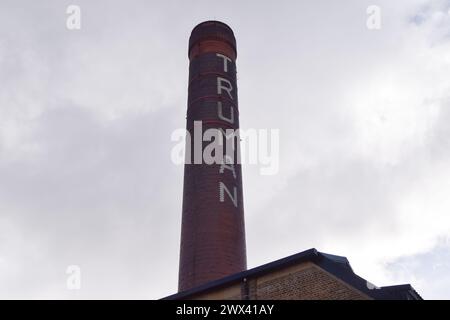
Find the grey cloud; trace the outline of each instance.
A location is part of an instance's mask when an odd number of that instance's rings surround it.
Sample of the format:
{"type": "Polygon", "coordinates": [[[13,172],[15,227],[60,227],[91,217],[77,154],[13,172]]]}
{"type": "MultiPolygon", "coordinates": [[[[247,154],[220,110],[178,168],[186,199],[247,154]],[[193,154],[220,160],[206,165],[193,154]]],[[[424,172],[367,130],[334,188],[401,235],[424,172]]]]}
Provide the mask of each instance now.
{"type": "MultiPolygon", "coordinates": [[[[92,271],[98,273],[105,269],[105,274],[97,274],[94,283],[111,279],[111,283],[103,285],[113,288],[125,284],[139,287],[144,279],[148,279],[148,283],[158,284],[158,276],[153,272],[159,268],[168,269],[164,260],[176,258],[176,246],[164,243],[176,243],[178,236],[178,212],[181,207],[181,186],[174,187],[171,181],[179,179],[180,168],[173,166],[170,162],[170,134],[173,127],[171,114],[178,108],[168,108],[155,113],[140,114],[102,123],[86,110],[72,105],[49,109],[36,120],[37,124],[30,144],[37,145],[37,151],[19,161],[2,165],[0,171],[2,178],[1,191],[2,217],[22,234],[24,243],[32,243],[30,250],[43,251],[37,262],[28,264],[24,260],[23,272],[36,275],[35,269],[50,267],[52,271],[34,281],[44,288],[56,279],[60,280],[59,294],[66,295],[64,285],[65,267],[70,264],[80,264],[88,280],[92,271]],[[130,273],[123,269],[130,263],[136,269],[130,273]],[[145,255],[146,251],[154,254],[145,255]]],[[[13,277],[7,280],[10,286],[23,280],[13,277]]],[[[86,285],[87,289],[95,297],[96,288],[86,285]]],[[[141,289],[143,294],[152,291],[150,287],[141,289]]]]}

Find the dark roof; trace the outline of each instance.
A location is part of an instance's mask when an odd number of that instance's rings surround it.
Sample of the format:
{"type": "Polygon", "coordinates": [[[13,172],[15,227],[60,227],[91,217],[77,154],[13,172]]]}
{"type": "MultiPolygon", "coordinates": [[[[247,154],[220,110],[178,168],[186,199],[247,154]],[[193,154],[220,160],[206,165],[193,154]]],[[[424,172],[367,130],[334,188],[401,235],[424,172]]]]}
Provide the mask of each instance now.
{"type": "Polygon", "coordinates": [[[168,300],[185,299],[195,294],[203,293],[233,284],[241,282],[244,278],[250,278],[303,262],[312,262],[341,280],[370,297],[379,300],[422,300],[421,296],[409,284],[384,287],[376,287],[367,281],[354,273],[347,258],[345,257],[322,253],[313,248],[254,268],[203,284],[197,287],[165,297],[163,300],[168,300]]]}
{"type": "Polygon", "coordinates": [[[414,289],[410,284],[403,284],[405,285],[401,285],[387,286],[381,288],[381,289],[387,292],[396,300],[423,300],[422,298],[414,289]]]}

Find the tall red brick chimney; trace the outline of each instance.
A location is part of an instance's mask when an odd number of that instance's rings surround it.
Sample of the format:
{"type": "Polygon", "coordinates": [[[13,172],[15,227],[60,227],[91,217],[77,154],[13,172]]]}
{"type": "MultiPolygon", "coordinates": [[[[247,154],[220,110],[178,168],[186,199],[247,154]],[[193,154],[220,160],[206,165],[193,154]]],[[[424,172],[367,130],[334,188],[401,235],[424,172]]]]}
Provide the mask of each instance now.
{"type": "MultiPolygon", "coordinates": [[[[189,41],[189,61],[190,59],[187,118],[187,130],[192,138],[191,143],[186,145],[188,155],[184,170],[184,185],[179,275],[179,291],[183,291],[213,280],[246,270],[246,254],[241,165],[236,162],[238,155],[235,151],[233,163],[195,164],[194,121],[201,121],[203,132],[211,128],[224,130],[239,128],[239,118],[236,79],[236,40],[230,27],[219,21],[206,21],[193,28],[189,41]]],[[[203,142],[200,146],[202,152],[209,143],[203,142]]],[[[239,144],[239,139],[235,137],[235,142],[239,144]]]]}

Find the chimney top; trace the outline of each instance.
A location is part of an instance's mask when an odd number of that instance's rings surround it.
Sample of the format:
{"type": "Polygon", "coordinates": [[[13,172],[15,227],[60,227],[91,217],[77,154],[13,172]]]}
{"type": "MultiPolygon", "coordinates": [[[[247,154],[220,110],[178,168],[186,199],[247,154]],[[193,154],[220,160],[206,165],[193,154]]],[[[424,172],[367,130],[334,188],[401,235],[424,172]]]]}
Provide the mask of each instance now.
{"type": "Polygon", "coordinates": [[[199,24],[192,30],[191,35],[189,39],[189,58],[191,55],[191,51],[194,46],[200,42],[205,41],[218,41],[227,43],[230,47],[234,54],[235,58],[237,54],[236,44],[236,40],[233,32],[231,28],[226,24],[220,21],[210,20],[211,21],[206,21],[199,24]]]}

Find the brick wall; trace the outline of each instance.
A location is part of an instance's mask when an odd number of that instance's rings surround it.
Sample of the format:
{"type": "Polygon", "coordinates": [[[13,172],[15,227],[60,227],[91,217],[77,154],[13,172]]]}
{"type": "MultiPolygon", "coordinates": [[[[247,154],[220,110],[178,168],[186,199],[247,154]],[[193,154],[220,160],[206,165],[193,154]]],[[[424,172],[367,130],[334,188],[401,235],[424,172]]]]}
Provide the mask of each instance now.
{"type": "Polygon", "coordinates": [[[256,300],[362,300],[371,299],[361,292],[343,282],[319,267],[313,263],[307,262],[268,273],[254,278],[243,280],[239,283],[235,284],[205,293],[190,297],[190,299],[226,299],[241,300],[245,299],[256,300]]]}
{"type": "Polygon", "coordinates": [[[312,264],[304,268],[288,273],[275,274],[272,279],[265,281],[261,279],[253,279],[257,282],[255,292],[249,298],[261,300],[267,299],[300,300],[339,300],[343,299],[347,300],[362,299],[367,298],[363,294],[339,280],[317,266],[312,264]]]}

